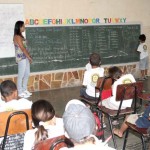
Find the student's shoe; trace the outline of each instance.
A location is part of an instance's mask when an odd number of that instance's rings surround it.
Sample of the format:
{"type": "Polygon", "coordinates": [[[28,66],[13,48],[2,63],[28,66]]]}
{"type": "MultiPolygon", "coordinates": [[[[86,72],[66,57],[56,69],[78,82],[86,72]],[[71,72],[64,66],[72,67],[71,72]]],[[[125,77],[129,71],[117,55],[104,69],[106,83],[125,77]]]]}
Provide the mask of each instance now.
{"type": "Polygon", "coordinates": [[[146,78],[142,77],[138,79],[141,81],[144,81],[145,79],[146,78]]]}
{"type": "Polygon", "coordinates": [[[143,90],[142,89],[142,93],[145,93],[147,91],[143,90]]]}
{"type": "Polygon", "coordinates": [[[25,94],[29,96],[33,95],[32,94],[32,93],[26,90],[27,91],[24,91],[25,94]]]}
{"type": "Polygon", "coordinates": [[[107,123],[103,122],[103,128],[106,128],[106,124],[107,123]]]}
{"type": "Polygon", "coordinates": [[[19,94],[18,96],[22,98],[26,98],[30,97],[30,96],[23,92],[24,93],[19,94]]]}
{"type": "Polygon", "coordinates": [[[143,78],[148,79],[148,76],[147,75],[143,78]]]}
{"type": "Polygon", "coordinates": [[[114,126],[119,124],[118,120],[114,120],[112,123],[114,126]]]}

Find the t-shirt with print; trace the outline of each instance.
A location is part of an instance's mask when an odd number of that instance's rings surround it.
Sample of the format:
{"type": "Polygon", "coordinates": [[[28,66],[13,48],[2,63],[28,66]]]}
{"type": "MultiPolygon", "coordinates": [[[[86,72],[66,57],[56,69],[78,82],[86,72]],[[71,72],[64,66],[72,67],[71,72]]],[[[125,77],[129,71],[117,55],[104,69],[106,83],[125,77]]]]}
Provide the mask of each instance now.
{"type": "Polygon", "coordinates": [[[140,52],[140,59],[142,59],[148,56],[148,49],[146,43],[144,42],[145,43],[140,43],[140,45],[138,47],[137,51],[140,52]]]}
{"type": "Polygon", "coordinates": [[[85,67],[87,69],[85,70],[89,70],[93,68],[92,67],[90,63],[87,63],[85,67]]]}
{"type": "Polygon", "coordinates": [[[2,104],[1,102],[0,108],[0,112],[8,111],[19,110],[26,109],[30,109],[32,104],[32,102],[26,99],[22,98],[18,100],[12,100],[8,102],[4,102],[4,100],[2,104]]]}
{"type": "MultiPolygon", "coordinates": [[[[114,105],[114,107],[115,105],[117,110],[120,104],[120,102],[115,100],[117,99],[116,98],[117,86],[121,84],[125,84],[132,83],[136,82],[135,79],[132,74],[127,74],[125,75],[124,75],[121,77],[116,81],[114,83],[112,86],[112,94],[113,96],[109,98],[108,98],[110,103],[114,105]]],[[[127,107],[131,107],[132,101],[132,99],[128,99],[130,100],[123,101],[121,109],[125,109],[127,107]]]]}
{"type": "MultiPolygon", "coordinates": [[[[99,77],[103,77],[104,75],[104,68],[98,67],[97,68],[93,68],[89,70],[85,71],[84,75],[83,84],[85,86],[87,86],[86,92],[87,94],[88,95],[92,97],[95,97],[95,89],[97,82],[97,81],[99,77]]],[[[96,97],[99,97],[99,93],[98,94],[97,92],[96,97]]]]}

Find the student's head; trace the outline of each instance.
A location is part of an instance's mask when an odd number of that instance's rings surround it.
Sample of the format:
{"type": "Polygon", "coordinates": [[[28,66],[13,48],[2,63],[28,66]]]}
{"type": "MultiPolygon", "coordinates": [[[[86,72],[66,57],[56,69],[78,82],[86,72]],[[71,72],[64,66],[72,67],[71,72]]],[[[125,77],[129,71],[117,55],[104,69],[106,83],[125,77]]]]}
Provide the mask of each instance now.
{"type": "Polygon", "coordinates": [[[95,120],[93,115],[90,109],[84,105],[81,101],[77,100],[71,100],[66,106],[65,111],[63,115],[63,119],[64,125],[65,130],[69,137],[70,138],[75,142],[80,143],[87,139],[90,135],[94,133],[96,126],[95,120]]]}
{"type": "Polygon", "coordinates": [[[46,129],[44,127],[44,123],[45,123],[53,119],[55,114],[55,111],[53,107],[50,103],[51,102],[49,102],[45,100],[39,100],[35,102],[32,105],[31,110],[33,122],[36,128],[37,126],[38,130],[35,133],[35,140],[34,144],[36,144],[40,141],[42,141],[48,138],[48,133],[46,129]]]}
{"type": "Polygon", "coordinates": [[[22,37],[23,37],[22,34],[22,32],[26,31],[25,30],[25,26],[23,21],[17,21],[15,24],[14,31],[14,35],[18,35],[22,37]]]}
{"type": "Polygon", "coordinates": [[[39,100],[33,103],[31,108],[32,116],[32,117],[34,124],[36,127],[39,126],[39,122],[46,122],[52,119],[55,115],[55,111],[53,107],[50,102],[40,99],[42,100],[39,100]]]}
{"type": "Polygon", "coordinates": [[[10,101],[14,99],[17,99],[18,98],[18,94],[16,85],[13,81],[9,80],[6,80],[2,82],[0,86],[0,89],[2,97],[6,102],[10,101]]]}
{"type": "Polygon", "coordinates": [[[116,66],[112,66],[114,67],[110,67],[108,71],[109,76],[113,79],[115,80],[119,79],[122,75],[122,72],[120,68],[116,66]]]}
{"type": "Polygon", "coordinates": [[[145,42],[146,38],[147,37],[143,34],[142,33],[139,37],[140,42],[145,42]]]}
{"type": "Polygon", "coordinates": [[[100,66],[101,62],[101,60],[100,55],[96,53],[92,53],[90,56],[90,64],[93,66],[98,66],[96,67],[100,66]]]}

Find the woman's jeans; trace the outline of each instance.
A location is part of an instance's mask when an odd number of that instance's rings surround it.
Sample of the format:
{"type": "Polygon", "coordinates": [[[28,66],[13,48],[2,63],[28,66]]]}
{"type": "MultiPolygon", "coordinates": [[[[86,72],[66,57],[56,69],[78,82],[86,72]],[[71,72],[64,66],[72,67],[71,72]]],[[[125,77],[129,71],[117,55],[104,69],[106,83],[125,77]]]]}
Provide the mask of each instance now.
{"type": "Polygon", "coordinates": [[[26,58],[27,59],[22,59],[22,60],[18,62],[18,78],[17,82],[18,92],[20,94],[26,90],[27,90],[28,78],[29,78],[30,70],[30,64],[28,59],[26,58]]]}

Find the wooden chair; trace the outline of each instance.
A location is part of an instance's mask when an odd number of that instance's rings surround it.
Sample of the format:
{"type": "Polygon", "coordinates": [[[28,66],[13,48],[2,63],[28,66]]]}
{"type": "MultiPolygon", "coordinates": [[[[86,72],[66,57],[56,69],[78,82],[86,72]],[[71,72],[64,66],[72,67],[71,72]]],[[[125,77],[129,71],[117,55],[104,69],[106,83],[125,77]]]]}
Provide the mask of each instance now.
{"type": "Polygon", "coordinates": [[[120,105],[118,110],[115,110],[109,109],[103,106],[100,106],[99,108],[105,115],[108,119],[109,125],[110,125],[110,129],[112,136],[114,144],[114,146],[117,150],[117,146],[115,138],[113,131],[113,127],[112,122],[113,120],[117,120],[121,117],[126,117],[124,116],[132,113],[136,113],[136,103],[137,97],[141,92],[141,87],[143,84],[143,82],[135,82],[137,83],[124,84],[118,85],[117,88],[116,97],[116,101],[120,101],[120,105]],[[124,101],[129,99],[133,99],[133,103],[132,101],[133,106],[129,108],[123,109],[121,109],[122,103],[124,101]]]}
{"type": "Polygon", "coordinates": [[[32,124],[31,109],[27,109],[25,110],[17,111],[13,111],[1,112],[0,115],[0,136],[3,137],[4,137],[2,147],[2,149],[4,149],[6,141],[8,135],[12,135],[20,133],[23,133],[29,129],[33,128],[32,127],[32,124]]]}
{"type": "Polygon", "coordinates": [[[85,103],[89,104],[91,106],[96,106],[97,107],[99,102],[101,101],[102,91],[105,90],[111,90],[111,85],[112,87],[113,82],[112,78],[108,77],[100,77],[97,82],[97,84],[95,88],[95,92],[99,92],[99,98],[96,98],[95,96],[95,100],[88,99],[82,96],[80,97],[81,101],[83,101],[85,103]]]}
{"type": "MultiPolygon", "coordinates": [[[[97,86],[96,84],[97,89],[100,89],[101,88],[103,90],[107,90],[111,89],[111,87],[113,83],[113,79],[110,77],[99,77],[98,81],[97,82],[97,86]]],[[[99,90],[99,91],[100,91],[101,90],[99,90]]]]}
{"type": "Polygon", "coordinates": [[[63,147],[67,147],[67,144],[65,142],[65,136],[63,135],[61,136],[60,136],[49,139],[42,141],[35,145],[34,150],[58,150],[63,147]]]}
{"type": "Polygon", "coordinates": [[[80,97],[81,101],[84,102],[84,103],[89,105],[91,110],[94,114],[94,116],[96,112],[96,114],[98,117],[98,118],[96,117],[97,122],[96,120],[97,123],[99,117],[99,121],[101,122],[101,130],[100,128],[98,132],[97,131],[97,136],[100,140],[100,137],[104,142],[104,134],[103,125],[102,121],[101,121],[103,116],[99,108],[98,107],[99,102],[101,102],[102,98],[101,99],[102,93],[105,90],[111,90],[111,87],[113,82],[112,78],[108,77],[100,77],[97,82],[97,85],[95,89],[96,92],[99,92],[99,98],[95,98],[95,100],[88,99],[84,97],[80,97]]]}
{"type": "Polygon", "coordinates": [[[146,145],[145,138],[146,140],[149,136],[150,139],[150,136],[147,132],[147,128],[139,128],[135,125],[128,122],[125,123],[128,125],[128,128],[126,132],[123,146],[123,150],[125,150],[128,137],[129,132],[130,130],[135,132],[140,136],[142,143],[143,150],[146,150],[146,145]]]}
{"type": "MultiPolygon", "coordinates": [[[[139,107],[141,108],[143,101],[143,100],[146,101],[150,102],[150,93],[141,93],[138,97],[140,100],[140,106],[139,107]]],[[[146,105],[147,105],[147,104],[146,103],[146,105]]]]}

